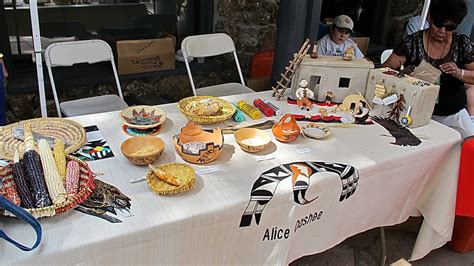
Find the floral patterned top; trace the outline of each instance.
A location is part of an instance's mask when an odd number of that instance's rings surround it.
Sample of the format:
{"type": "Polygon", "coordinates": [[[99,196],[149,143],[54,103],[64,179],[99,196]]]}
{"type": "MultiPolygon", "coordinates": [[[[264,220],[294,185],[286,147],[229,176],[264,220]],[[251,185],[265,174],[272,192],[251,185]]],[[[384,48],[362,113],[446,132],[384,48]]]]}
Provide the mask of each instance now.
{"type": "MultiPolygon", "coordinates": [[[[459,68],[465,68],[465,65],[474,62],[474,54],[473,47],[469,38],[465,35],[454,32],[452,36],[452,42],[448,53],[444,58],[436,59],[430,58],[424,48],[423,41],[423,34],[426,30],[417,32],[404,38],[400,44],[393,50],[396,55],[406,57],[406,66],[414,65],[417,66],[424,60],[439,69],[440,64],[454,61],[459,68]]],[[[446,116],[454,114],[465,108],[467,98],[464,85],[462,81],[450,75],[442,73],[440,79],[440,88],[438,102],[435,106],[433,115],[446,116]]]]}

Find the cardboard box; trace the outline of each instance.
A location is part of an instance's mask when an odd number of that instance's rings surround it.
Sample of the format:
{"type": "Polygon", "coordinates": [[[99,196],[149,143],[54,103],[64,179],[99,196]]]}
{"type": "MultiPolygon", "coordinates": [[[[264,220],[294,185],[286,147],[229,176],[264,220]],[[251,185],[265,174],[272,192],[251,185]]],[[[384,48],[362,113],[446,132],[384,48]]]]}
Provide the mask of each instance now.
{"type": "Polygon", "coordinates": [[[352,40],[356,43],[358,47],[365,56],[367,52],[370,39],[369,37],[351,37],[352,40]]]}
{"type": "Polygon", "coordinates": [[[114,42],[116,43],[116,57],[119,74],[127,74],[149,72],[171,69],[175,68],[175,56],[174,42],[173,38],[165,37],[167,38],[139,40],[127,40],[114,42]]]}

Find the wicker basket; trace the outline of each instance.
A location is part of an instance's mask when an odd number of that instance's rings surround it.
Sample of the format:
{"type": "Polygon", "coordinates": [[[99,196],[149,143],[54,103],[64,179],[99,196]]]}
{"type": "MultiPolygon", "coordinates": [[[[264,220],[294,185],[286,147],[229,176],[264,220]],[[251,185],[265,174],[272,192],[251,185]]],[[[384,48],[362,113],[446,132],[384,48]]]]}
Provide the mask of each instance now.
{"type": "MultiPolygon", "coordinates": [[[[88,165],[88,164],[77,158],[72,156],[67,156],[67,161],[73,160],[79,163],[80,167],[79,192],[73,195],[68,195],[67,200],[63,204],[59,205],[54,205],[42,208],[25,209],[30,213],[36,218],[49,217],[59,214],[74,208],[80,203],[86,199],[92,192],[94,188],[94,184],[93,180],[94,178],[93,174],[88,165]]],[[[15,185],[14,184],[12,173],[12,163],[0,169],[0,180],[2,180],[3,186],[3,190],[10,188],[15,185]]],[[[9,216],[14,217],[14,215],[7,211],[0,209],[0,215],[9,216]]],[[[0,194],[2,194],[2,190],[0,190],[0,194]]]]}
{"type": "Polygon", "coordinates": [[[181,186],[177,187],[169,184],[159,179],[155,176],[151,170],[148,171],[146,175],[146,182],[154,192],[161,195],[172,194],[176,194],[186,192],[194,188],[196,182],[195,177],[195,173],[193,168],[185,164],[179,163],[170,163],[156,167],[160,170],[172,175],[181,181],[181,186]]]}
{"type": "Polygon", "coordinates": [[[188,97],[183,99],[178,102],[178,108],[181,112],[188,120],[196,122],[202,124],[209,124],[218,123],[230,119],[236,110],[235,106],[229,102],[219,98],[211,96],[194,96],[188,97]],[[221,104],[222,110],[216,115],[208,116],[204,115],[200,116],[199,115],[195,115],[187,111],[186,112],[186,107],[190,102],[203,100],[204,99],[211,99],[217,101],[221,104]]]}
{"type": "Polygon", "coordinates": [[[86,134],[83,126],[76,122],[68,119],[58,118],[38,118],[36,119],[26,120],[8,125],[0,129],[0,158],[11,160],[13,159],[14,153],[17,149],[23,150],[23,141],[14,138],[12,130],[18,127],[22,127],[24,123],[29,122],[34,133],[38,133],[45,136],[62,139],[66,146],[66,155],[74,152],[86,143],[86,134]]]}

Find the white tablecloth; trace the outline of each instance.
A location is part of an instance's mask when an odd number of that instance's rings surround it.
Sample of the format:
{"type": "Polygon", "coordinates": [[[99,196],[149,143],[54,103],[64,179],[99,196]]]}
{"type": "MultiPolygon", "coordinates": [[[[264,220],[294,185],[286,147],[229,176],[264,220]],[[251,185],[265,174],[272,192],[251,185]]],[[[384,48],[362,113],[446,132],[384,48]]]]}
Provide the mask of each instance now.
{"type": "MultiPolygon", "coordinates": [[[[142,263],[227,264],[247,263],[260,264],[285,264],[305,255],[321,252],[336,245],[348,237],[375,227],[401,223],[414,213],[421,213],[425,218],[413,250],[412,259],[418,259],[447,242],[452,234],[460,147],[460,137],[457,132],[435,122],[412,130],[414,134],[426,137],[421,145],[414,147],[402,147],[390,144],[393,138],[380,135],[389,133],[378,124],[357,126],[350,128],[332,128],[332,136],[323,140],[313,140],[299,137],[295,143],[283,144],[272,138],[272,144],[266,152],[275,155],[276,159],[257,162],[254,155],[242,151],[231,135],[225,135],[225,147],[218,160],[209,164],[219,166],[223,171],[197,176],[197,187],[189,193],[173,196],[160,196],[153,193],[146,183],[131,184],[128,180],[145,175],[146,168],[133,165],[120,153],[120,144],[128,137],[122,131],[117,112],[71,118],[85,126],[97,125],[111,146],[116,157],[90,163],[92,170],[105,173],[99,178],[114,185],[131,198],[133,217],[123,218],[123,223],[113,224],[101,219],[73,211],[51,218],[40,219],[44,232],[42,245],[33,252],[22,252],[5,242],[0,242],[0,260],[3,264],[18,263],[137,264],[142,263]],[[339,202],[342,188],[340,179],[332,173],[313,175],[305,197],[314,201],[303,206],[294,202],[291,178],[282,180],[263,211],[258,226],[253,218],[251,226],[239,227],[241,218],[249,202],[252,187],[260,174],[278,165],[304,161],[313,161],[339,163],[353,166],[359,173],[358,185],[354,195],[339,202]],[[296,150],[309,147],[312,152],[299,154],[296,150]]],[[[165,123],[159,136],[167,145],[159,163],[183,162],[175,152],[171,140],[186,121],[173,104],[162,106],[169,118],[165,123]]],[[[34,243],[34,232],[14,218],[0,218],[0,228],[22,243],[34,243]]],[[[232,101],[244,98],[250,102],[256,97],[269,99],[281,106],[284,112],[288,108],[285,101],[276,102],[269,92],[227,98],[232,101]]],[[[207,167],[192,165],[195,169],[207,167]]],[[[255,122],[248,118],[249,123],[255,122]]]]}

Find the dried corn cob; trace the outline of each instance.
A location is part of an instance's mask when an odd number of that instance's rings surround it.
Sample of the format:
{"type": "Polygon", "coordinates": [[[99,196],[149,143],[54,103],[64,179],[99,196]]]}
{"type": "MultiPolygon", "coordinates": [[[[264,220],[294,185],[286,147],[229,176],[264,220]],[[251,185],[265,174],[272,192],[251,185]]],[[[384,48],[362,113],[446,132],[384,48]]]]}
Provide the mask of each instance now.
{"type": "Polygon", "coordinates": [[[21,201],[19,196],[17,192],[16,186],[10,171],[8,169],[6,174],[2,174],[0,177],[0,182],[1,180],[0,187],[0,195],[4,196],[8,200],[16,205],[20,205],[21,201]]]}
{"type": "Polygon", "coordinates": [[[65,184],[67,193],[70,194],[76,194],[78,191],[79,187],[80,167],[78,162],[72,160],[67,163],[66,183],[65,184]]]}
{"type": "Polygon", "coordinates": [[[54,160],[55,160],[58,171],[64,185],[66,174],[66,163],[65,146],[64,142],[60,139],[56,137],[54,144],[54,160]]]}
{"type": "Polygon", "coordinates": [[[149,164],[149,169],[161,180],[171,185],[176,186],[181,186],[182,182],[172,175],[168,174],[165,172],[159,169],[154,167],[153,165],[149,164]]]}
{"type": "Polygon", "coordinates": [[[52,200],[55,205],[59,205],[63,204],[66,200],[66,196],[67,194],[63,184],[62,179],[59,174],[51,149],[47,141],[42,138],[39,142],[39,152],[42,166],[43,166],[44,175],[49,194],[52,200]]]}
{"type": "Polygon", "coordinates": [[[22,162],[19,159],[19,155],[18,151],[16,151],[14,157],[14,163],[12,167],[13,171],[13,179],[15,183],[17,191],[21,200],[21,206],[28,209],[34,208],[34,204],[33,202],[31,193],[29,189],[27,178],[23,170],[22,162]]]}
{"type": "Polygon", "coordinates": [[[40,208],[52,205],[51,203],[45,181],[41,163],[39,154],[34,150],[34,146],[35,146],[33,137],[31,127],[27,122],[24,126],[25,140],[26,151],[23,156],[23,163],[24,171],[29,182],[31,191],[32,192],[34,205],[36,208],[40,208]]]}

